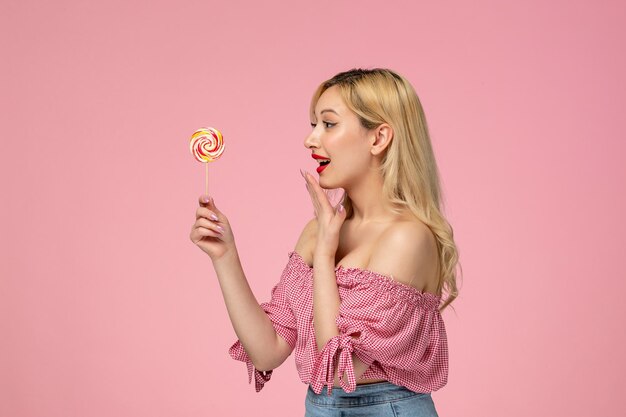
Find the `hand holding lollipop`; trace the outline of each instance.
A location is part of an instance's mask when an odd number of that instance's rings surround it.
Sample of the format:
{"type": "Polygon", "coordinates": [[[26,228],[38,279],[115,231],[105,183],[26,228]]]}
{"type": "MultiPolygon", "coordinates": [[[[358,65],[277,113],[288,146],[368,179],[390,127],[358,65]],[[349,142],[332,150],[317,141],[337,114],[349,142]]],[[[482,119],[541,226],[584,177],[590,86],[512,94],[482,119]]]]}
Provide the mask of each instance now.
{"type": "Polygon", "coordinates": [[[190,142],[190,151],[192,154],[198,161],[206,164],[206,194],[208,197],[208,163],[217,160],[222,154],[224,150],[224,144],[223,137],[220,131],[214,128],[209,127],[207,128],[201,128],[195,131],[191,137],[190,142]]]}
{"type": "Polygon", "coordinates": [[[198,246],[214,260],[218,259],[228,252],[236,251],[233,234],[227,217],[216,206],[212,198],[208,198],[208,163],[214,161],[220,157],[224,150],[223,136],[216,128],[199,128],[190,138],[190,151],[196,160],[206,164],[206,194],[199,199],[199,207],[196,213],[196,221],[193,226],[190,235],[192,242],[198,246]]]}

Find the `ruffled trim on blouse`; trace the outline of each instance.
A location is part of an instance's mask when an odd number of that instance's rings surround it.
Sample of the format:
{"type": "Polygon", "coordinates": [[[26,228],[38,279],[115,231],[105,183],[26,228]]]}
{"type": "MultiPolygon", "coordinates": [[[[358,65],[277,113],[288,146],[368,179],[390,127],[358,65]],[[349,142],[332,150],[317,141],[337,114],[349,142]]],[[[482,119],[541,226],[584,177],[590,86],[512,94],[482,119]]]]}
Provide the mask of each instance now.
{"type": "MultiPolygon", "coordinates": [[[[399,300],[417,304],[421,307],[428,310],[438,309],[441,302],[441,296],[428,292],[423,292],[412,286],[396,280],[391,277],[384,274],[361,268],[355,267],[344,267],[340,265],[335,268],[335,271],[338,283],[351,287],[358,285],[366,285],[399,300]]],[[[307,264],[299,253],[295,251],[290,251],[288,257],[295,257],[299,265],[308,270],[314,269],[307,264]]]]}

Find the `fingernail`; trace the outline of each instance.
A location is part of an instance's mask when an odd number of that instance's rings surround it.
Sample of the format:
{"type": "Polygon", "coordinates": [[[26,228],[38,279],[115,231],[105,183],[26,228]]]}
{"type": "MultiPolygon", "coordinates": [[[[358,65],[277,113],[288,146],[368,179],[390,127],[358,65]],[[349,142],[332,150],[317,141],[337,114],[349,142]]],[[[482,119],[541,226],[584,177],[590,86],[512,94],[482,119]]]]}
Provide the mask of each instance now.
{"type": "Polygon", "coordinates": [[[343,212],[344,210],[344,206],[341,204],[340,203],[338,208],[339,212],[343,212]]]}
{"type": "Polygon", "coordinates": [[[214,214],[212,213],[210,216],[211,219],[217,221],[218,219],[218,217],[214,214]]]}
{"type": "Polygon", "coordinates": [[[217,226],[217,229],[222,233],[224,233],[224,229],[220,226],[217,226]]]}
{"type": "Polygon", "coordinates": [[[209,200],[208,196],[204,195],[202,198],[202,200],[204,203],[208,203],[209,201],[209,200]]]}

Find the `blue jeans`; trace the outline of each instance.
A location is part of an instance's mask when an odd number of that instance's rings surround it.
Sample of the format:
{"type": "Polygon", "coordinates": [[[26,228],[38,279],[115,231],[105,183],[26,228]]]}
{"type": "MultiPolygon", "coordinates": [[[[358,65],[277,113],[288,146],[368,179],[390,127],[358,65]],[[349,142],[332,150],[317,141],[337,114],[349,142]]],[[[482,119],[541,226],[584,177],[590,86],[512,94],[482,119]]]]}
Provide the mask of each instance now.
{"type": "Polygon", "coordinates": [[[432,398],[430,393],[416,393],[404,387],[386,381],[382,382],[357,385],[355,392],[347,393],[340,387],[333,387],[331,395],[328,397],[326,385],[318,396],[309,385],[305,402],[305,417],[349,416],[368,417],[438,417],[432,398]]]}

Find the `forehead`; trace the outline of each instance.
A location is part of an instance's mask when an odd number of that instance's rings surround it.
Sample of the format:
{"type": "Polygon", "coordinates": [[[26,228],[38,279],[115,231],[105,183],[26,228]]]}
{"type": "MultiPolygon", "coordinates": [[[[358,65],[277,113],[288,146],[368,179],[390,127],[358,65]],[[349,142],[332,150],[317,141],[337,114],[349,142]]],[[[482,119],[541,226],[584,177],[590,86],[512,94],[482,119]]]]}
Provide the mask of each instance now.
{"type": "Polygon", "coordinates": [[[345,114],[347,111],[347,107],[344,102],[340,94],[338,86],[332,86],[324,91],[324,92],[320,97],[317,102],[314,110],[316,114],[326,109],[330,109],[334,110],[341,115],[345,114]]]}

